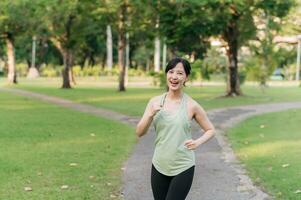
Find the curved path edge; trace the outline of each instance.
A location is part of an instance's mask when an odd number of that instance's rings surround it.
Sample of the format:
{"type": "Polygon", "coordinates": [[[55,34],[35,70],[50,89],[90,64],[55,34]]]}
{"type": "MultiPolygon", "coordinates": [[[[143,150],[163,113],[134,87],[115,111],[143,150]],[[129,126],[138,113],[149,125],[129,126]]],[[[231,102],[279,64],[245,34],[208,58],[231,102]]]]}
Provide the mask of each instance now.
{"type": "MultiPolygon", "coordinates": [[[[246,171],[237,159],[225,135],[227,129],[252,116],[259,115],[266,113],[282,111],[290,109],[301,109],[301,102],[286,102],[284,103],[278,103],[254,105],[240,106],[211,110],[207,112],[209,117],[213,122],[216,127],[217,133],[214,140],[208,142],[209,144],[196,151],[197,159],[202,161],[197,164],[196,176],[190,193],[187,198],[193,200],[201,199],[204,200],[208,199],[223,200],[227,199],[232,200],[252,199],[253,200],[262,200],[273,199],[271,197],[254,184],[248,176],[246,171]]],[[[138,142],[129,158],[125,163],[124,172],[122,194],[126,200],[148,200],[152,199],[150,191],[149,179],[151,160],[153,149],[154,130],[152,128],[147,135],[138,142]]],[[[113,111],[75,102],[61,98],[23,90],[19,89],[0,88],[0,91],[8,92],[37,99],[62,106],[71,109],[122,122],[133,126],[136,125],[139,119],[122,114],[113,111]]],[[[198,127],[194,123],[192,131],[197,131],[198,127]]]]}
{"type": "Polygon", "coordinates": [[[219,109],[215,109],[208,112],[208,114],[212,119],[214,115],[222,115],[225,113],[234,111],[235,115],[227,119],[217,126],[217,133],[215,137],[219,145],[222,149],[223,159],[226,163],[230,163],[232,168],[234,169],[236,173],[239,178],[239,184],[237,187],[237,191],[242,192],[246,191],[251,193],[254,195],[249,199],[258,200],[263,200],[274,199],[260,188],[256,186],[247,174],[247,172],[235,155],[233,150],[226,136],[226,132],[229,128],[233,127],[238,124],[251,117],[268,113],[275,112],[279,112],[288,110],[293,109],[301,109],[301,101],[297,102],[289,102],[275,103],[254,105],[238,106],[227,108],[219,109]]]}

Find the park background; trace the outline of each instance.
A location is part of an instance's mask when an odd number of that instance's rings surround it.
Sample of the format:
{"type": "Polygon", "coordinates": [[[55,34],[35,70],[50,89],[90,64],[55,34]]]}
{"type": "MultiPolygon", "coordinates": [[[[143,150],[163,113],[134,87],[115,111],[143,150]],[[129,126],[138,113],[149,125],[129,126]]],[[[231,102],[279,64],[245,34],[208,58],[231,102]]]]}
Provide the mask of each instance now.
{"type": "MultiPolygon", "coordinates": [[[[85,104],[107,109],[133,117],[140,117],[149,99],[165,91],[164,67],[172,57],[184,57],[192,63],[192,73],[185,91],[195,99],[207,110],[243,105],[301,101],[300,77],[301,26],[301,6],[299,1],[263,0],[244,1],[232,0],[158,0],[150,1],[128,0],[76,0],[72,1],[48,0],[0,0],[0,103],[0,149],[0,199],[114,199],[122,198],[122,166],[132,151],[136,141],[133,127],[122,123],[71,110],[30,98],[18,95],[11,91],[23,90],[62,98],[85,104]]],[[[274,113],[252,118],[228,131],[229,140],[237,156],[245,166],[254,183],[276,199],[301,199],[300,108],[279,113],[274,113]]]]}

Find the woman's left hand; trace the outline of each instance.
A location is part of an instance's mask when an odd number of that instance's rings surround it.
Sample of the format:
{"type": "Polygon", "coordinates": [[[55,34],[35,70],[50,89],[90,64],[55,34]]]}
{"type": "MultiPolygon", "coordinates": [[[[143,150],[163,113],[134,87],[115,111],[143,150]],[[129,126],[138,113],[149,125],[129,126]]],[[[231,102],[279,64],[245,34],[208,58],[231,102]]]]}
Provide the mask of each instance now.
{"type": "Polygon", "coordinates": [[[193,140],[192,139],[185,141],[184,146],[185,144],[186,148],[190,149],[188,150],[193,150],[197,148],[199,146],[199,142],[198,144],[197,140],[193,140]]]}

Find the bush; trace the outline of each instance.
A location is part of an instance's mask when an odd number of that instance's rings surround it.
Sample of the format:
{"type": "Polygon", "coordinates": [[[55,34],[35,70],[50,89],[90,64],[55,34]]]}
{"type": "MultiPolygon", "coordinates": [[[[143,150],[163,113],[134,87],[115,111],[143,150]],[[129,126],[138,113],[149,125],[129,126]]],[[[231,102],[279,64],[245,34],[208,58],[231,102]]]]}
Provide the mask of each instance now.
{"type": "Polygon", "coordinates": [[[201,73],[202,65],[202,61],[200,60],[196,60],[195,62],[191,64],[191,74],[189,75],[189,79],[192,83],[195,80],[200,79],[202,77],[201,73]]]}
{"type": "Polygon", "coordinates": [[[210,80],[210,73],[211,73],[208,68],[208,67],[209,66],[202,62],[204,61],[197,59],[199,60],[197,60],[193,63],[192,64],[192,69],[191,80],[196,80],[194,79],[200,78],[204,80],[210,80]]]}
{"type": "Polygon", "coordinates": [[[45,65],[40,68],[40,75],[46,77],[57,77],[62,75],[62,71],[64,67],[65,66],[59,66],[49,65],[45,65]]]}
{"type": "Polygon", "coordinates": [[[143,70],[139,69],[134,69],[130,68],[128,71],[128,75],[131,76],[144,76],[145,74],[145,72],[143,70]]]}
{"type": "Polygon", "coordinates": [[[16,68],[18,76],[22,77],[26,77],[29,69],[28,70],[28,65],[23,63],[18,63],[17,65],[16,63],[16,68]]]}
{"type": "Polygon", "coordinates": [[[245,71],[241,71],[240,73],[239,71],[239,81],[241,85],[244,84],[244,83],[246,79],[247,75],[245,71]]]}
{"type": "MultiPolygon", "coordinates": [[[[76,65],[72,67],[72,69],[74,76],[80,77],[93,76],[97,77],[98,76],[118,76],[120,72],[119,68],[116,66],[110,70],[106,68],[104,69],[103,69],[98,66],[86,66],[82,68],[80,66],[76,65]]],[[[64,66],[44,65],[46,66],[41,67],[40,72],[41,70],[41,76],[50,77],[61,76],[64,66]]],[[[129,69],[128,71],[128,75],[131,76],[145,76],[146,74],[143,70],[139,69],[129,69]]]]}
{"type": "Polygon", "coordinates": [[[73,75],[78,77],[82,77],[83,76],[83,72],[80,66],[74,66],[72,70],[73,70],[73,75]]]}
{"type": "Polygon", "coordinates": [[[166,87],[166,77],[164,72],[158,72],[150,71],[148,74],[153,77],[153,85],[155,86],[166,87]]]}

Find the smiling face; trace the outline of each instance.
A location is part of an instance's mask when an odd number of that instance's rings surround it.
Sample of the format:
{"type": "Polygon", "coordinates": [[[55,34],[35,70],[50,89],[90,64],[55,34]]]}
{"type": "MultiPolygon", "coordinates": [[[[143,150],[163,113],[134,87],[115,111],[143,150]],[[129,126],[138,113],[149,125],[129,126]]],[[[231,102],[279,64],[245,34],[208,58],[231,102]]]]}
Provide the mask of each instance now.
{"type": "Polygon", "coordinates": [[[180,61],[175,67],[168,70],[166,75],[167,77],[167,84],[169,88],[169,90],[179,90],[183,87],[184,83],[188,80],[188,77],[185,72],[183,64],[180,61]]]}

